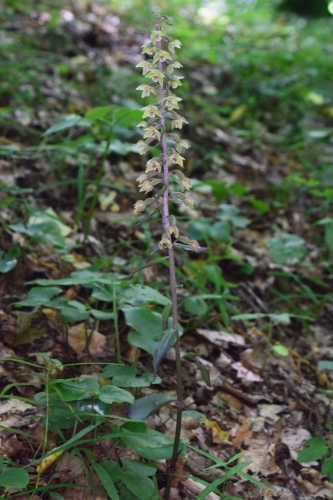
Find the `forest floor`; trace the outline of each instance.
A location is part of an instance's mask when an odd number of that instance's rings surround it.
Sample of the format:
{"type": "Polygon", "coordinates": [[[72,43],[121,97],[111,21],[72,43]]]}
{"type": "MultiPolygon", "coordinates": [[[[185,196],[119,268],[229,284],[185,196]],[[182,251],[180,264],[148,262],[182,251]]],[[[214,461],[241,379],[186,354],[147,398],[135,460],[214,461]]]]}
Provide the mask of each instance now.
{"type": "MultiPolygon", "coordinates": [[[[53,380],[98,377],[106,363],[118,363],[116,337],[119,332],[122,363],[137,367],[139,374],[151,372],[151,346],[156,344],[152,314],[160,315],[168,295],[168,268],[165,262],[142,269],[129,280],[126,276],[145,263],[161,232],[159,220],[136,227],[132,206],[138,198],[136,178],[144,165],[134,146],[139,137],[134,126],[140,121],[142,103],[134,90],[143,79],[135,68],[150,31],[138,30],[104,5],[92,2],[85,9],[75,3],[56,14],[43,9],[5,8],[0,27],[3,80],[0,84],[0,204],[1,244],[0,259],[1,445],[2,467],[24,468],[31,480],[23,489],[2,481],[3,498],[63,498],[68,500],[108,498],[96,471],[89,474],[89,458],[68,448],[60,459],[39,473],[36,468],[44,453],[69,440],[85,427],[79,418],[74,427],[63,427],[55,421],[47,435],[41,394],[48,394],[53,380]],[[101,290],[103,273],[117,284],[101,290]],[[148,317],[139,319],[142,308],[148,317]]],[[[240,64],[225,68],[203,59],[194,59],[179,52],[185,83],[182,90],[184,113],[189,123],[183,134],[192,146],[186,156],[186,175],[192,179],[196,208],[177,212],[182,223],[209,250],[198,254],[177,253],[177,273],[182,349],[193,353],[210,374],[210,387],[193,361],[183,357],[184,416],[182,439],[203,453],[187,448],[188,460],[180,459],[172,499],[200,499],[194,476],[211,485],[219,476],[205,469],[214,463],[208,456],[216,457],[225,463],[238,454],[235,470],[224,484],[222,497],[255,500],[333,499],[332,408],[333,381],[332,292],[333,219],[330,213],[333,190],[332,163],[332,99],[314,89],[301,109],[292,97],[300,88],[273,96],[263,92],[258,114],[245,117],[251,107],[235,100],[234,92],[242,91],[240,64]],[[306,440],[316,438],[304,464],[296,460],[306,440]],[[240,469],[269,488],[265,490],[239,473],[240,469]]],[[[143,456],[99,435],[87,445],[97,465],[106,460],[133,461],[143,456]]],[[[172,349],[159,367],[157,384],[140,389],[143,396],[155,392],[175,395],[175,363],[172,349]]],[[[147,418],[147,426],[172,437],[176,428],[172,403],[147,418]]],[[[142,499],[117,483],[119,499],[142,499]]],[[[277,23],[283,37],[291,34],[289,21],[281,18],[277,23]]],[[[121,403],[112,406],[113,418],[129,416],[121,403]]],[[[157,460],[159,488],[163,487],[164,464],[157,460]]],[[[211,500],[220,498],[214,489],[205,497],[211,500]]],[[[230,25],[225,36],[238,37],[230,25]]]]}

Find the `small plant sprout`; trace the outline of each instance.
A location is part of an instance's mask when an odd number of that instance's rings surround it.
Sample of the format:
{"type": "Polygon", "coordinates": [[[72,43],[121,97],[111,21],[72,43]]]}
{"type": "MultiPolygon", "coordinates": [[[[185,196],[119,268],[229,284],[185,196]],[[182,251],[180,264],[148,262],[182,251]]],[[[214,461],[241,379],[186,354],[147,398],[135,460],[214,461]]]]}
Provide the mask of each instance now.
{"type": "Polygon", "coordinates": [[[178,224],[175,216],[170,213],[169,207],[170,203],[183,204],[189,207],[194,207],[195,199],[189,194],[183,192],[191,189],[191,182],[178,167],[183,168],[183,151],[188,148],[189,144],[174,133],[174,129],[182,129],[183,125],[187,123],[186,119],[178,113],[180,98],[173,93],[173,89],[181,85],[181,77],[172,74],[175,68],[180,68],[181,64],[174,60],[175,49],[180,48],[181,44],[179,40],[172,40],[162,27],[163,20],[167,24],[172,24],[170,17],[157,14],[157,26],[151,33],[151,40],[143,46],[142,54],[146,54],[148,59],[140,62],[137,66],[143,69],[143,75],[148,79],[149,83],[140,85],[137,90],[142,91],[142,98],[156,96],[156,102],[143,107],[143,121],[137,126],[143,129],[143,139],[137,143],[141,154],[147,154],[151,147],[159,146],[163,153],[149,159],[146,164],[145,172],[139,175],[137,179],[140,192],[149,193],[152,197],[145,200],[138,200],[134,206],[134,214],[145,211],[148,206],[152,212],[159,210],[162,216],[163,230],[160,241],[154,250],[166,250],[168,254],[170,275],[170,288],[172,303],[172,328],[168,329],[167,321],[165,321],[165,331],[159,347],[154,353],[153,362],[155,374],[160,361],[175,342],[177,379],[177,421],[172,458],[168,467],[168,475],[165,493],[165,500],[169,499],[171,480],[179,454],[180,435],[182,419],[182,389],[181,356],[178,328],[177,288],[175,268],[174,246],[197,252],[201,250],[199,244],[196,240],[192,240],[182,227],[178,224]],[[181,192],[171,192],[171,181],[179,184],[181,192]]]}

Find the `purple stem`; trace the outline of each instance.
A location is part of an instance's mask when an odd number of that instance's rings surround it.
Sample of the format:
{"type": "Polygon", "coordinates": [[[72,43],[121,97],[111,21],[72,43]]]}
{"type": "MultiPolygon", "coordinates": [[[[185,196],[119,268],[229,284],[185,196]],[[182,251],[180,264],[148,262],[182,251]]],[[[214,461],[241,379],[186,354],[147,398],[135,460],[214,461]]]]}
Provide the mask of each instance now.
{"type": "MultiPolygon", "coordinates": [[[[175,267],[174,247],[173,246],[168,250],[169,260],[169,267],[170,287],[172,303],[172,316],[173,330],[177,332],[177,338],[175,346],[177,381],[177,411],[176,426],[172,458],[168,467],[167,482],[165,490],[164,500],[168,500],[170,493],[171,483],[179,453],[178,452],[182,422],[182,403],[183,399],[180,344],[178,329],[178,314],[177,291],[177,285],[175,267]]],[[[166,128],[166,115],[163,100],[160,104],[160,110],[161,116],[160,120],[161,126],[161,144],[163,156],[163,175],[165,190],[163,197],[162,213],[164,232],[166,233],[170,225],[169,216],[169,177],[170,175],[168,163],[168,154],[166,128]]],[[[163,85],[159,85],[159,94],[160,98],[165,97],[165,91],[163,85]]],[[[158,18],[158,30],[161,30],[161,18],[158,18]]],[[[160,71],[163,71],[163,62],[158,63],[160,71]]],[[[157,41],[158,48],[161,49],[161,41],[157,41]]]]}

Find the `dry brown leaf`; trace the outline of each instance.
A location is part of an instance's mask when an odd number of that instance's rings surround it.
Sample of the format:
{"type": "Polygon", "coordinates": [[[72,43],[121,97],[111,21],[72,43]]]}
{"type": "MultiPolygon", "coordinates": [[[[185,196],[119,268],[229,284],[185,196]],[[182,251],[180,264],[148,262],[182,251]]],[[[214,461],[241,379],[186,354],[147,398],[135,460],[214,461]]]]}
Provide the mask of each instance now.
{"type": "Polygon", "coordinates": [[[239,460],[241,462],[250,462],[250,465],[243,469],[244,472],[250,471],[255,474],[259,473],[263,476],[267,476],[276,473],[280,474],[281,472],[280,468],[276,465],[274,460],[270,453],[271,441],[265,432],[263,431],[255,435],[250,438],[245,440],[245,442],[248,448],[239,460]]]}
{"type": "Polygon", "coordinates": [[[71,348],[75,351],[77,355],[82,355],[86,347],[88,338],[90,338],[89,345],[89,353],[92,355],[98,355],[103,354],[107,342],[106,337],[98,332],[87,329],[85,323],[81,323],[72,327],[68,331],[68,342],[71,348]]]}
{"type": "Polygon", "coordinates": [[[249,438],[249,440],[252,436],[251,425],[251,420],[249,419],[240,427],[237,429],[236,434],[232,441],[232,444],[236,447],[240,447],[245,438],[249,438]]]}

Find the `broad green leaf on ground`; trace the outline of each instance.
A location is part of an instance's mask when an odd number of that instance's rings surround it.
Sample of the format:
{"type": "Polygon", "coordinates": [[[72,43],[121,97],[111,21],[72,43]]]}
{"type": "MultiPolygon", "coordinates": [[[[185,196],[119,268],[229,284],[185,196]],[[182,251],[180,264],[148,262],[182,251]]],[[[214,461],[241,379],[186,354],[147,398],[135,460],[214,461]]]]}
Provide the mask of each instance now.
{"type": "Polygon", "coordinates": [[[301,463],[305,463],[315,461],[322,458],[328,451],[328,446],[324,437],[315,437],[309,439],[305,442],[305,446],[303,450],[298,454],[297,461],[301,463]]]}
{"type": "MultiPolygon", "coordinates": [[[[140,435],[137,433],[132,436],[130,432],[123,426],[124,437],[122,439],[125,445],[133,449],[140,456],[149,460],[161,460],[171,458],[173,450],[173,439],[170,437],[152,429],[148,429],[140,435]]],[[[185,455],[185,445],[181,440],[180,447],[180,457],[185,455]]]]}
{"type": "Polygon", "coordinates": [[[108,385],[102,387],[99,392],[98,397],[102,402],[110,404],[115,402],[118,403],[133,403],[135,397],[131,393],[127,391],[115,386],[108,385]]]}
{"type": "Polygon", "coordinates": [[[307,250],[304,239],[296,235],[292,234],[282,233],[276,237],[270,239],[267,244],[268,248],[270,248],[272,252],[272,259],[274,263],[281,264],[286,264],[294,260],[299,261],[303,260],[307,254],[307,250]]]}
{"type": "Polygon", "coordinates": [[[159,304],[165,306],[171,303],[170,299],[169,299],[156,290],[148,286],[135,285],[131,285],[120,297],[120,301],[123,302],[137,306],[151,302],[159,304]]]}
{"type": "Polygon", "coordinates": [[[17,488],[21,489],[26,487],[29,483],[30,479],[28,472],[25,469],[21,468],[8,467],[0,472],[0,486],[7,488],[17,488]]]}

